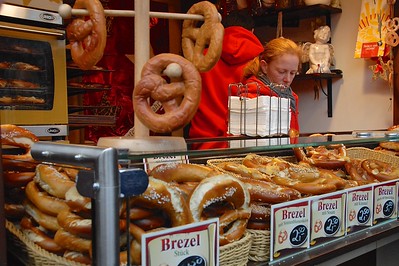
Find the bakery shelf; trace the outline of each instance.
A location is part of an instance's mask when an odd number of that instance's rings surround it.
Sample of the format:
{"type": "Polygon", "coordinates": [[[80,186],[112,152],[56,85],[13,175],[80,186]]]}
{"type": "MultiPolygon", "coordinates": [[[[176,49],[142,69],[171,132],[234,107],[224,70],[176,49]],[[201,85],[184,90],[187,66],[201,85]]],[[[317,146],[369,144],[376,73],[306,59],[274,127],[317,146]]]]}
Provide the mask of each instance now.
{"type": "Polygon", "coordinates": [[[312,18],[316,17],[325,16],[329,18],[331,14],[342,13],[342,9],[332,7],[327,5],[317,4],[318,5],[304,6],[298,6],[290,8],[282,9],[272,9],[259,16],[254,16],[256,27],[265,26],[276,26],[279,12],[282,12],[283,16],[283,23],[287,23],[282,26],[289,26],[296,23],[301,19],[308,18],[312,18]]]}

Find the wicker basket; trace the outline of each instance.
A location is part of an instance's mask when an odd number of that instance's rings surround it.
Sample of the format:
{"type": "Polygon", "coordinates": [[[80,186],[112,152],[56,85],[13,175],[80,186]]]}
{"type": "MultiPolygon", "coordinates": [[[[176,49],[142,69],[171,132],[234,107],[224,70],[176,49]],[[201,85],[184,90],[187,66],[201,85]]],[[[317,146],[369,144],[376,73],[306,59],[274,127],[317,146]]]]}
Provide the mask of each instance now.
{"type": "Polygon", "coordinates": [[[9,251],[17,257],[20,261],[26,265],[56,266],[87,266],[87,265],[68,260],[62,257],[58,256],[43,249],[37,245],[35,243],[25,236],[25,234],[20,230],[10,221],[6,221],[7,237],[7,246],[9,251]]]}
{"type": "Polygon", "coordinates": [[[240,266],[247,265],[249,258],[249,251],[251,247],[252,239],[250,233],[246,232],[243,237],[238,241],[225,245],[220,247],[219,262],[220,266],[240,266]]]}
{"type": "Polygon", "coordinates": [[[361,147],[356,147],[352,148],[348,148],[347,150],[347,154],[350,158],[363,159],[374,159],[382,161],[388,163],[392,164],[394,166],[399,167],[399,157],[382,152],[379,151],[361,147]]]}
{"type": "Polygon", "coordinates": [[[269,261],[270,257],[270,231],[268,230],[259,230],[247,229],[247,232],[251,234],[252,238],[252,243],[251,247],[249,251],[249,260],[258,262],[269,261]]]}

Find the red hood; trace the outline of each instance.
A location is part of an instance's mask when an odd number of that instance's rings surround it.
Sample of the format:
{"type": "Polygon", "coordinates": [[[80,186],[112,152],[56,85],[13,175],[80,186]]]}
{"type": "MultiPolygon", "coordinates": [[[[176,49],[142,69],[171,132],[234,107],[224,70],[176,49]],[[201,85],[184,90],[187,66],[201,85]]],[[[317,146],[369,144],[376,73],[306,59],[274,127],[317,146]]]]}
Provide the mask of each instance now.
{"type": "Polygon", "coordinates": [[[260,54],[263,50],[262,45],[256,36],[252,32],[241,27],[236,26],[233,26],[225,28],[225,37],[223,41],[223,46],[222,50],[221,59],[229,64],[239,64],[247,62],[260,54]],[[242,49],[243,46],[246,49],[242,49]]]}

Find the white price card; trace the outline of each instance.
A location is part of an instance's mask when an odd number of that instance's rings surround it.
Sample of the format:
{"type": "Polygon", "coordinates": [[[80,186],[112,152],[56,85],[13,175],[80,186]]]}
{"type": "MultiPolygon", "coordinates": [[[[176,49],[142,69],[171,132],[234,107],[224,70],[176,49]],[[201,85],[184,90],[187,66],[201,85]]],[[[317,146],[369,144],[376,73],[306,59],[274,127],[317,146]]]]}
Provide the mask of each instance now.
{"type": "Polygon", "coordinates": [[[375,184],[373,188],[374,192],[374,225],[380,221],[390,219],[396,219],[396,214],[397,208],[396,206],[397,202],[396,181],[389,181],[381,183],[375,184]]]}
{"type": "Polygon", "coordinates": [[[305,249],[309,247],[310,223],[310,214],[309,199],[301,199],[299,200],[291,201],[286,203],[276,204],[271,206],[271,228],[270,251],[270,260],[272,260],[286,256],[288,256],[302,249],[305,249]]]}
{"type": "Polygon", "coordinates": [[[178,156],[170,155],[172,156],[163,156],[148,158],[144,158],[143,161],[144,165],[144,169],[147,173],[148,172],[152,169],[158,165],[162,164],[173,163],[189,163],[188,158],[186,155],[178,156]]]}
{"type": "Polygon", "coordinates": [[[330,240],[328,239],[344,236],[346,232],[345,223],[346,193],[341,191],[334,193],[330,193],[320,196],[312,197],[311,204],[311,234],[310,245],[314,245],[323,243],[330,240]]]}
{"type": "Polygon", "coordinates": [[[215,218],[205,221],[148,233],[142,235],[142,266],[219,266],[219,220],[215,218]]]}
{"type": "Polygon", "coordinates": [[[356,187],[347,191],[348,194],[347,199],[346,223],[347,229],[347,233],[354,232],[365,227],[372,226],[373,222],[373,189],[372,185],[366,185],[364,186],[356,187]]]}

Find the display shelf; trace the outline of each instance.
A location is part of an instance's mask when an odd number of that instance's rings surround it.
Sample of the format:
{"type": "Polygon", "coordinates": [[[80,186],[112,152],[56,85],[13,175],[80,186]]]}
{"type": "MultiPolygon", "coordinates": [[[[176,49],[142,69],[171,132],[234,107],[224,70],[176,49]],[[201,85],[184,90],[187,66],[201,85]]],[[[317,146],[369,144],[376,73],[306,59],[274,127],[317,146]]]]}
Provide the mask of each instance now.
{"type": "Polygon", "coordinates": [[[326,5],[316,4],[318,5],[304,6],[298,6],[290,8],[284,9],[273,9],[269,10],[265,13],[260,16],[254,16],[255,23],[256,27],[265,26],[274,26],[277,24],[277,20],[279,12],[282,12],[285,25],[289,25],[298,21],[305,18],[312,18],[316,17],[325,16],[329,22],[330,16],[332,14],[338,13],[342,13],[342,9],[333,7],[326,5]]]}
{"type": "MultiPolygon", "coordinates": [[[[291,256],[263,263],[255,262],[248,263],[248,266],[259,266],[268,265],[272,266],[277,265],[285,266],[302,265],[315,265],[323,263],[326,265],[335,265],[355,258],[360,255],[377,248],[381,248],[397,240],[399,236],[399,224],[398,220],[392,220],[388,221],[385,221],[379,224],[359,230],[321,245],[312,247],[297,253],[291,256]]],[[[372,261],[370,265],[375,265],[372,261]]]]}
{"type": "Polygon", "coordinates": [[[328,117],[332,117],[332,83],[333,79],[339,79],[343,77],[342,73],[343,72],[339,70],[335,70],[335,72],[329,73],[322,73],[304,74],[300,74],[295,77],[295,80],[311,80],[320,81],[326,80],[327,84],[327,90],[326,94],[327,98],[327,109],[328,117]]]}
{"type": "MultiPolygon", "coordinates": [[[[399,137],[395,136],[373,137],[358,137],[356,133],[339,135],[315,137],[302,137],[290,139],[285,143],[285,137],[274,145],[269,141],[273,138],[250,138],[243,136],[220,139],[214,142],[227,142],[230,147],[205,150],[190,149],[192,145],[200,143],[211,143],[211,139],[193,140],[187,140],[188,151],[182,152],[159,152],[151,154],[128,154],[122,150],[88,146],[41,142],[36,143],[32,148],[32,156],[37,160],[87,167],[95,171],[92,182],[101,184],[98,191],[99,195],[94,198],[96,209],[96,222],[101,221],[101,229],[97,230],[93,239],[98,241],[94,255],[100,263],[97,265],[111,265],[110,260],[117,259],[120,250],[102,248],[105,235],[109,237],[117,231],[116,222],[110,219],[110,214],[118,211],[114,205],[112,211],[108,210],[108,200],[112,199],[117,203],[117,192],[120,185],[115,173],[120,161],[128,159],[139,161],[147,157],[155,157],[179,155],[187,155],[191,162],[198,158],[204,161],[216,157],[231,158],[236,157],[240,154],[246,154],[252,152],[261,154],[265,152],[277,157],[280,152],[289,152],[293,147],[315,145],[324,145],[336,143],[343,143],[347,146],[376,146],[381,141],[399,141],[399,137]],[[232,144],[237,141],[243,144],[240,148],[232,144]],[[110,187],[115,193],[111,198],[108,193],[110,187]],[[108,184],[109,180],[117,182],[111,186],[108,184]],[[116,228],[111,232],[106,228],[116,228]],[[107,202],[100,197],[107,197],[107,202]],[[108,219],[101,219],[106,215],[108,219]],[[108,189],[108,192],[101,189],[108,189]],[[105,260],[105,253],[108,261],[105,260]],[[98,173],[105,173],[104,175],[98,173]]],[[[376,224],[350,233],[346,235],[311,247],[286,257],[282,257],[271,262],[249,262],[248,266],[279,265],[315,265],[319,264],[330,265],[337,265],[337,258],[339,262],[346,261],[361,255],[367,251],[384,248],[398,239],[399,235],[399,223],[395,218],[390,220],[380,221],[376,224]]],[[[113,238],[111,242],[117,240],[113,238]]]]}

